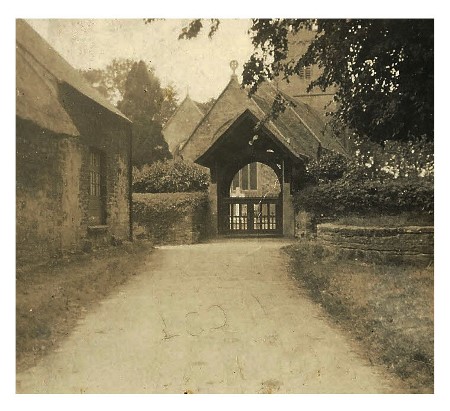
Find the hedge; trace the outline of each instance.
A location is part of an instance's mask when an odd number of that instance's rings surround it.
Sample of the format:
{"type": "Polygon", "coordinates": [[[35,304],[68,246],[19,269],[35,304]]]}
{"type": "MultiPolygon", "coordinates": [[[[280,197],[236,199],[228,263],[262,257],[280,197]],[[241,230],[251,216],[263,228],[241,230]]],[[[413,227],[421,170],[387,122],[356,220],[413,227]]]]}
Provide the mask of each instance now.
{"type": "Polygon", "coordinates": [[[143,166],[142,169],[133,169],[133,191],[137,193],[165,193],[188,192],[195,192],[207,190],[209,183],[209,174],[207,170],[196,164],[181,160],[168,160],[164,161],[159,161],[152,164],[143,166]]]}
{"type": "Polygon", "coordinates": [[[133,214],[136,219],[142,222],[150,218],[152,222],[156,220],[163,224],[169,223],[178,216],[186,214],[190,209],[205,205],[208,201],[208,197],[207,193],[201,192],[195,192],[191,193],[161,193],[157,194],[133,193],[133,214]]]}
{"type": "Polygon", "coordinates": [[[408,212],[434,214],[434,184],[432,178],[405,179],[392,179],[384,181],[374,181],[370,180],[360,181],[351,181],[343,179],[308,187],[302,190],[294,195],[294,204],[297,211],[301,210],[311,212],[316,216],[327,217],[343,216],[350,213],[358,215],[370,214],[393,215],[408,212]]]}
{"type": "Polygon", "coordinates": [[[156,194],[146,193],[133,193],[133,220],[136,226],[140,226],[140,231],[143,231],[142,235],[159,243],[169,243],[174,241],[174,237],[178,237],[182,240],[178,241],[184,243],[183,237],[193,236],[200,239],[209,235],[210,230],[208,217],[209,205],[208,195],[204,192],[198,192],[194,193],[160,193],[156,194]],[[191,225],[187,226],[187,220],[191,225]]]}

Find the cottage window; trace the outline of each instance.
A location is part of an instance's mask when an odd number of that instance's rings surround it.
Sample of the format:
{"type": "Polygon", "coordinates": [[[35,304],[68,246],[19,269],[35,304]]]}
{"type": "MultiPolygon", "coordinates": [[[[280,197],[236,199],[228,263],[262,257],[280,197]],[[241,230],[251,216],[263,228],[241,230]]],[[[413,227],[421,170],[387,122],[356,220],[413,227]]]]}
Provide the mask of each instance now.
{"type": "Polygon", "coordinates": [[[105,196],[105,166],[104,155],[100,150],[91,149],[89,153],[89,221],[90,225],[101,225],[106,223],[105,196]]]}

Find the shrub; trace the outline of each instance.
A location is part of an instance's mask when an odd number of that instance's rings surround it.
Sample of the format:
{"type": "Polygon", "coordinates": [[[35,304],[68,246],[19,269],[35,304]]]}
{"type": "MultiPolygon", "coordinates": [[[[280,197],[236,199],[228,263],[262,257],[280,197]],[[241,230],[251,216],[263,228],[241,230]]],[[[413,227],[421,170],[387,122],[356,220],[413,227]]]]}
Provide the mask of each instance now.
{"type": "Polygon", "coordinates": [[[191,230],[194,231],[199,238],[208,237],[210,228],[208,219],[209,211],[209,204],[207,192],[198,192],[194,193],[159,193],[155,194],[145,193],[133,193],[133,220],[135,224],[145,231],[144,237],[149,238],[158,243],[166,243],[171,241],[174,233],[181,236],[186,219],[193,218],[191,230]]]}
{"type": "Polygon", "coordinates": [[[161,193],[157,194],[133,193],[133,214],[137,221],[144,222],[148,219],[150,222],[159,221],[162,225],[169,223],[180,216],[184,215],[191,209],[202,205],[208,201],[208,197],[206,193],[194,192],[196,193],[161,193]]]}
{"type": "Polygon", "coordinates": [[[302,210],[311,212],[320,217],[339,217],[350,213],[358,215],[378,214],[385,215],[393,215],[408,212],[434,214],[434,186],[432,178],[414,178],[390,179],[382,181],[375,180],[341,178],[335,181],[308,187],[294,195],[294,203],[297,211],[302,210]]]}
{"type": "Polygon", "coordinates": [[[325,151],[321,156],[319,160],[313,160],[307,164],[306,169],[308,177],[308,183],[315,184],[322,182],[334,181],[342,177],[348,170],[350,161],[340,154],[329,151],[325,151]]]}
{"type": "Polygon", "coordinates": [[[156,162],[150,165],[145,165],[140,169],[134,169],[133,174],[133,191],[137,193],[164,193],[187,192],[195,192],[207,190],[209,183],[209,173],[202,167],[196,164],[181,160],[167,160],[156,162]]]}

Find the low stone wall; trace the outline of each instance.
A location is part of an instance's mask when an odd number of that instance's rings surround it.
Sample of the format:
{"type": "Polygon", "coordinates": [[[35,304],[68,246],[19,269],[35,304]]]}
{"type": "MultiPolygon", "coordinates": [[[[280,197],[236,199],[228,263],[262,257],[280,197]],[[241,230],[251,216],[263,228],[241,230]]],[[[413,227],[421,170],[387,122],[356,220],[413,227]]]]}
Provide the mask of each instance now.
{"type": "Polygon", "coordinates": [[[194,244],[205,240],[211,236],[211,216],[208,198],[205,193],[164,193],[159,194],[133,194],[133,234],[136,239],[146,239],[158,245],[169,245],[194,244]]]}
{"type": "Polygon", "coordinates": [[[305,211],[300,211],[295,214],[295,238],[308,238],[315,237],[316,231],[316,227],[313,218],[313,214],[305,211]]]}
{"type": "Polygon", "coordinates": [[[338,248],[346,253],[347,256],[354,258],[367,259],[372,261],[379,260],[393,262],[422,262],[428,264],[433,262],[434,258],[434,227],[430,226],[412,226],[392,228],[386,227],[370,227],[344,226],[332,224],[319,224],[317,227],[317,238],[325,246],[338,248]]]}

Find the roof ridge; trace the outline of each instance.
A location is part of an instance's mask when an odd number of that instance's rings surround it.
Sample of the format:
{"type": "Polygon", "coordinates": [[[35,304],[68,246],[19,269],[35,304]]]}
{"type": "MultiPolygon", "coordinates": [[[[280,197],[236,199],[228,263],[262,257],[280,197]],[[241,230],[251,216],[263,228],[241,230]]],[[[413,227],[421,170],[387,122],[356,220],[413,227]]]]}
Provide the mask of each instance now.
{"type": "Polygon", "coordinates": [[[83,95],[116,115],[121,117],[127,121],[131,122],[118,108],[114,106],[95,89],[84,78],[66,59],[35,30],[31,26],[28,22],[23,19],[16,19],[16,43],[21,45],[24,50],[42,67],[56,78],[58,82],[66,83],[83,95]],[[48,57],[55,59],[62,67],[49,65],[44,56],[40,56],[36,47],[32,47],[24,41],[24,37],[33,37],[42,44],[37,43],[38,46],[46,48],[50,54],[48,57]],[[69,76],[61,76],[61,72],[65,73],[69,76]],[[22,35],[18,35],[20,30],[22,35]],[[75,78],[70,79],[70,75],[75,78]]]}
{"type": "Polygon", "coordinates": [[[167,121],[162,130],[166,129],[172,121],[173,119],[188,99],[189,99],[190,102],[194,104],[195,107],[198,111],[199,113],[203,118],[204,114],[199,108],[195,102],[187,95],[186,96],[180,104],[175,110],[173,114],[171,116],[167,121]]]}
{"type": "Polygon", "coordinates": [[[199,107],[197,103],[188,96],[190,101],[194,104],[195,107],[202,116],[205,116],[206,112],[205,114],[199,107]]]}
{"type": "Polygon", "coordinates": [[[223,95],[229,88],[233,83],[238,81],[235,78],[231,77],[231,78],[227,85],[221,93],[207,112],[206,112],[201,120],[196,126],[190,135],[185,141],[181,150],[185,148],[188,143],[189,143],[192,137],[203,123],[204,122],[211,112],[223,95]]]}

